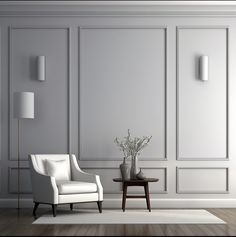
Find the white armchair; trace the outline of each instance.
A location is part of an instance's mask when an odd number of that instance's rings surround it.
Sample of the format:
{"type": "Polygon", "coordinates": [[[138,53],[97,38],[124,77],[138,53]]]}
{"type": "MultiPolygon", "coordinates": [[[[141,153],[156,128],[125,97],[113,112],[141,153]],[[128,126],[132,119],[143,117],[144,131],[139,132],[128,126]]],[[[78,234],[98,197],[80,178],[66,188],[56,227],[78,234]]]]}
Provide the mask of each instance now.
{"type": "Polygon", "coordinates": [[[82,171],[79,166],[76,159],[75,155],[63,154],[30,154],[29,157],[29,161],[31,173],[32,188],[33,194],[34,207],[33,211],[33,215],[36,216],[36,211],[40,203],[41,204],[51,204],[54,218],[56,214],[57,205],[62,204],[70,204],[70,209],[73,210],[73,203],[90,202],[97,202],[98,208],[100,213],[102,212],[103,188],[100,181],[100,177],[97,175],[87,173],[82,171]]]}

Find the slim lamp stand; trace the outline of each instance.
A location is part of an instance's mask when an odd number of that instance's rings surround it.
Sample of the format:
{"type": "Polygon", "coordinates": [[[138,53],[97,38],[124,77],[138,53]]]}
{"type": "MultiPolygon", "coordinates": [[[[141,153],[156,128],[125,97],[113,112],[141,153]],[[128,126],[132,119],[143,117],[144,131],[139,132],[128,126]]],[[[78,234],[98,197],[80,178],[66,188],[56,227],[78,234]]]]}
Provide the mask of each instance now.
{"type": "Polygon", "coordinates": [[[20,119],[18,119],[18,154],[17,152],[18,158],[18,203],[17,208],[19,212],[20,206],[20,140],[19,142],[20,134],[20,119]]]}
{"type": "Polygon", "coordinates": [[[18,144],[17,142],[18,147],[17,152],[17,163],[18,167],[17,178],[17,200],[18,198],[17,207],[18,213],[19,215],[20,205],[20,119],[34,119],[34,93],[32,92],[14,92],[14,118],[15,118],[19,121],[17,122],[18,128],[18,134],[17,139],[18,137],[18,144]]]}

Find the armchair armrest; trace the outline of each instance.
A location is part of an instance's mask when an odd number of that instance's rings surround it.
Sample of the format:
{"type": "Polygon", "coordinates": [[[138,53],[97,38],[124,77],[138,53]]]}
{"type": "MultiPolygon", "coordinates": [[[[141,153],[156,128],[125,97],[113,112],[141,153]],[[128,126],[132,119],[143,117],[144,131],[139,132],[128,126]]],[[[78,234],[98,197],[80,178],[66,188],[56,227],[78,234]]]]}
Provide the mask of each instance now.
{"type": "Polygon", "coordinates": [[[33,198],[35,202],[44,203],[54,204],[58,204],[58,189],[57,187],[55,178],[53,177],[42,174],[38,169],[34,157],[33,158],[31,155],[29,164],[30,164],[31,175],[33,198]]]}
{"type": "Polygon", "coordinates": [[[99,201],[102,201],[103,199],[103,188],[101,184],[100,177],[99,175],[87,173],[81,170],[78,164],[75,156],[73,154],[71,157],[71,170],[72,180],[75,181],[81,181],[85,182],[96,183],[97,185],[99,197],[99,201]]]}

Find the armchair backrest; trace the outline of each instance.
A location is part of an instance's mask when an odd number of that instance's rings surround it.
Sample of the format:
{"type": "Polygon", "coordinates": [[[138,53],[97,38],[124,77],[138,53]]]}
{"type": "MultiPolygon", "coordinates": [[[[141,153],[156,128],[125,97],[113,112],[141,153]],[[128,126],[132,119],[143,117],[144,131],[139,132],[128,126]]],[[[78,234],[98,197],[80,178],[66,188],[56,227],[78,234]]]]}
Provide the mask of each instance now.
{"type": "Polygon", "coordinates": [[[35,170],[41,173],[42,174],[47,175],[46,170],[46,160],[52,160],[57,161],[62,160],[66,160],[66,162],[65,171],[68,172],[68,177],[71,177],[71,172],[70,159],[70,155],[68,154],[33,154],[29,155],[30,158],[33,166],[35,170]]]}

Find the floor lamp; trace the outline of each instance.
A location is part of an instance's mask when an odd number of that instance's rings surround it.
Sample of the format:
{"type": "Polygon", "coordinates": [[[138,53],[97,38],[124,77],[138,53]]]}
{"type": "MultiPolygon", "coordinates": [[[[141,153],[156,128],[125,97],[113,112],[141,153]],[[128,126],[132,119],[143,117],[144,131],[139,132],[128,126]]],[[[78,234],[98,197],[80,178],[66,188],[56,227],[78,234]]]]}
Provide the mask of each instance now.
{"type": "Polygon", "coordinates": [[[18,203],[17,208],[19,211],[20,207],[20,120],[23,119],[34,119],[34,93],[32,92],[14,92],[14,102],[13,100],[14,106],[13,105],[14,119],[15,117],[18,121],[18,149],[17,153],[18,169],[18,203]]]}

